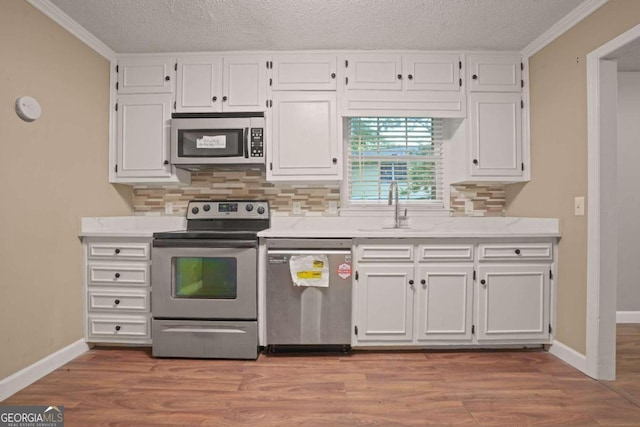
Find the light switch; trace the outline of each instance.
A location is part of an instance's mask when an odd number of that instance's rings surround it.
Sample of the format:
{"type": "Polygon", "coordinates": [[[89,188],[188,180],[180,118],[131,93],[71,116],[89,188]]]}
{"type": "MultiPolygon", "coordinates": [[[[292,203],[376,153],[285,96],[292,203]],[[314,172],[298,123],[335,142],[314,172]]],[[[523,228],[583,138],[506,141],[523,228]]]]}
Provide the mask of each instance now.
{"type": "Polygon", "coordinates": [[[301,213],[301,202],[297,201],[293,201],[295,202],[292,202],[292,213],[295,215],[300,215],[301,213]]]}
{"type": "Polygon", "coordinates": [[[469,200],[466,200],[465,203],[465,215],[473,215],[474,213],[474,206],[473,201],[469,200]]]}
{"type": "Polygon", "coordinates": [[[334,215],[338,213],[338,202],[336,201],[329,201],[328,206],[328,214],[334,215]]]}
{"type": "Polygon", "coordinates": [[[575,197],[574,204],[574,215],[577,216],[584,216],[585,214],[585,198],[583,197],[575,197]]]}
{"type": "Polygon", "coordinates": [[[171,202],[166,202],[165,205],[165,214],[173,214],[173,203],[171,202]]]}

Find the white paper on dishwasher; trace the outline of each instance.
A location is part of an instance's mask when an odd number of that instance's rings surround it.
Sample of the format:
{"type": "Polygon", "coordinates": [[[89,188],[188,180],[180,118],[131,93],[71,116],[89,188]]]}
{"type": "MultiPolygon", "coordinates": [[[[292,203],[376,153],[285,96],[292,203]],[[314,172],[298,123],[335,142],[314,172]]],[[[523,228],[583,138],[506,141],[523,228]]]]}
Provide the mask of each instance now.
{"type": "Polygon", "coordinates": [[[226,149],[226,135],[221,135],[211,136],[203,135],[202,138],[196,138],[196,148],[201,149],[205,148],[222,149],[226,149]]]}
{"type": "Polygon", "coordinates": [[[329,268],[328,257],[325,255],[296,255],[291,257],[289,263],[292,280],[295,286],[302,286],[325,287],[329,287],[329,268]]]}

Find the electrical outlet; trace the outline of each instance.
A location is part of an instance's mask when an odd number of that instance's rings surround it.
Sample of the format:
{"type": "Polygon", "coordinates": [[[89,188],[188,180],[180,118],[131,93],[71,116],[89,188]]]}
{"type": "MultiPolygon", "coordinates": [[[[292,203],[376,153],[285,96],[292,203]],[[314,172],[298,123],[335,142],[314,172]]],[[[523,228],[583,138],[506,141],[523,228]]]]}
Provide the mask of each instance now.
{"type": "Polygon", "coordinates": [[[295,215],[300,215],[301,213],[301,202],[297,201],[293,201],[295,202],[292,202],[292,213],[295,215]]]}
{"type": "Polygon", "coordinates": [[[474,208],[473,201],[469,200],[466,200],[465,203],[465,215],[473,215],[474,211],[474,208]]]}
{"type": "Polygon", "coordinates": [[[327,213],[330,214],[334,215],[338,213],[338,205],[337,201],[330,201],[329,200],[327,213]]]}
{"type": "Polygon", "coordinates": [[[575,197],[574,202],[574,215],[577,216],[584,216],[585,214],[585,199],[582,195],[581,197],[575,197]]]}
{"type": "Polygon", "coordinates": [[[165,209],[165,214],[173,214],[173,203],[171,202],[166,202],[164,207],[165,209]]]}

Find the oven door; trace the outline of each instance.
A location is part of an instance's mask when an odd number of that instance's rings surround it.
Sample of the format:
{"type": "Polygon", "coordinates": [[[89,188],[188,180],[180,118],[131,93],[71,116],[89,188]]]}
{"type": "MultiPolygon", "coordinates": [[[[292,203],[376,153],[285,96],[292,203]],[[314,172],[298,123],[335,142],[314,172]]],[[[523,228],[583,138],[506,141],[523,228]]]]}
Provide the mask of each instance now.
{"type": "Polygon", "coordinates": [[[257,319],[257,250],[255,241],[182,240],[172,239],[163,240],[155,239],[152,254],[152,316],[157,319],[231,319],[238,320],[257,319]]]}

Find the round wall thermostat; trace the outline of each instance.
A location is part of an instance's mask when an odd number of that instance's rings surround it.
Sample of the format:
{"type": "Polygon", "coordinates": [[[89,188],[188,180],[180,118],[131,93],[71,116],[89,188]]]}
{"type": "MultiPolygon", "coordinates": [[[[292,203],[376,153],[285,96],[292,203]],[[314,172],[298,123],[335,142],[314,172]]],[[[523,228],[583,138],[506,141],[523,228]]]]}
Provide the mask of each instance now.
{"type": "Polygon", "coordinates": [[[41,114],[41,108],[37,100],[32,97],[28,96],[21,96],[16,99],[15,108],[17,115],[22,119],[27,122],[31,122],[39,118],[41,114]]]}

